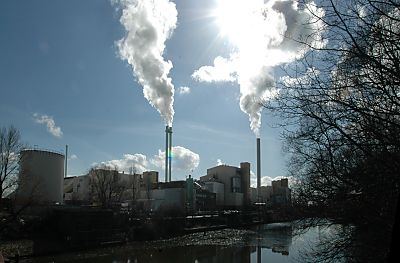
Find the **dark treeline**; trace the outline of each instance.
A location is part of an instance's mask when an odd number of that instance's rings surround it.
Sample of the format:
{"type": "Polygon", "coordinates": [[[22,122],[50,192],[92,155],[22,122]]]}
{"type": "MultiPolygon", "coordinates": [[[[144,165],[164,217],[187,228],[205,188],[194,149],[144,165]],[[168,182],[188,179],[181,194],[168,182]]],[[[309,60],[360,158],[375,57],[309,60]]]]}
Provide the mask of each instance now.
{"type": "MultiPolygon", "coordinates": [[[[280,90],[276,100],[265,103],[265,107],[286,121],[282,125],[285,129],[286,149],[290,156],[291,174],[298,180],[293,199],[295,206],[306,217],[326,219],[345,226],[340,236],[331,240],[315,253],[323,261],[334,261],[341,257],[350,262],[373,262],[385,261],[389,254],[399,192],[400,162],[400,1],[383,1],[363,0],[336,1],[323,0],[318,3],[325,11],[324,15],[314,13],[314,20],[323,23],[325,46],[307,47],[313,49],[303,60],[292,67],[284,69],[289,77],[282,78],[278,86],[280,90]]],[[[314,35],[309,35],[296,40],[306,45],[314,35]]],[[[312,225],[319,224],[319,219],[307,221],[312,225]]]]}

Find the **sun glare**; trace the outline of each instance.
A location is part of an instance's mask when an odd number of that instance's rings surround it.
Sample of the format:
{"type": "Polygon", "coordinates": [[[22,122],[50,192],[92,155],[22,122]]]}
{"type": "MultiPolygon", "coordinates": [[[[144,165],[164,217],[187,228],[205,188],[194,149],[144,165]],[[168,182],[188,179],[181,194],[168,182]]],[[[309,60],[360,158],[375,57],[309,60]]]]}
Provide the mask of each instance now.
{"type": "Polygon", "coordinates": [[[243,0],[217,0],[217,7],[215,11],[216,22],[219,27],[221,35],[227,37],[234,44],[239,46],[246,42],[251,37],[250,35],[256,30],[260,23],[259,19],[260,17],[260,1],[256,0],[249,1],[243,0]]]}

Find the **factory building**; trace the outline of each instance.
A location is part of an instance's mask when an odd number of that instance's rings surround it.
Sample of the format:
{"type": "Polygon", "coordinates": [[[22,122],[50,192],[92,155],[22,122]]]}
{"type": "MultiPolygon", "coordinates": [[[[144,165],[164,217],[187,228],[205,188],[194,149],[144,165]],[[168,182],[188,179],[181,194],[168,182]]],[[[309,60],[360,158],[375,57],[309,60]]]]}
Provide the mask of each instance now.
{"type": "Polygon", "coordinates": [[[244,206],[250,205],[250,163],[246,162],[242,162],[239,167],[230,166],[226,165],[221,165],[208,169],[207,170],[207,175],[200,177],[200,181],[208,184],[210,191],[217,194],[216,198],[219,205],[223,202],[224,209],[225,208],[241,209],[244,206]],[[223,193],[223,198],[220,196],[222,188],[220,185],[213,185],[209,182],[215,182],[223,184],[224,188],[223,193]]]}
{"type": "Polygon", "coordinates": [[[64,202],[67,203],[84,204],[88,204],[91,199],[90,193],[89,188],[90,190],[90,180],[89,176],[85,175],[87,176],[78,176],[68,177],[64,178],[64,202]]]}
{"type": "Polygon", "coordinates": [[[291,204],[291,190],[288,185],[288,181],[287,177],[282,179],[272,181],[272,185],[262,186],[260,188],[260,195],[257,194],[257,188],[251,188],[251,199],[252,203],[260,202],[269,205],[283,206],[291,204]]]}
{"type": "Polygon", "coordinates": [[[224,184],[219,182],[213,181],[204,181],[206,182],[202,182],[204,186],[204,189],[211,193],[214,193],[215,195],[215,199],[216,207],[219,208],[223,208],[223,207],[225,203],[225,199],[224,184]]]}
{"type": "Polygon", "coordinates": [[[80,176],[68,177],[64,178],[64,201],[68,204],[89,204],[96,203],[96,195],[100,191],[111,197],[109,201],[116,202],[132,201],[140,198],[143,194],[142,192],[146,193],[157,187],[158,179],[158,172],[154,171],[148,171],[141,174],[127,174],[123,172],[121,173],[117,171],[108,169],[92,169],[88,174],[80,176]]]}
{"type": "Polygon", "coordinates": [[[272,181],[272,204],[275,205],[289,205],[291,202],[291,190],[288,186],[288,180],[289,179],[285,178],[280,180],[272,181]]]}
{"type": "Polygon", "coordinates": [[[139,209],[144,211],[177,210],[184,212],[186,208],[186,190],[185,192],[186,185],[186,181],[172,181],[170,182],[159,182],[152,184],[152,188],[142,188],[140,192],[140,197],[135,200],[139,209]]]}
{"type": "Polygon", "coordinates": [[[260,186],[260,192],[258,195],[257,188],[252,187],[251,190],[251,202],[254,203],[260,202],[262,203],[271,204],[272,196],[272,186],[270,185],[266,185],[268,186],[260,186]]]}

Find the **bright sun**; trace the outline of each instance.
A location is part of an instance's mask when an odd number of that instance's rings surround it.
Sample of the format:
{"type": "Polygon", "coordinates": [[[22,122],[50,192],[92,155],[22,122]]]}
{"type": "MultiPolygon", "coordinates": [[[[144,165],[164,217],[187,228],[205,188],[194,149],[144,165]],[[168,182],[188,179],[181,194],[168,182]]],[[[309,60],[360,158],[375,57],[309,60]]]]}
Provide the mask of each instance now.
{"type": "Polygon", "coordinates": [[[247,40],[252,38],[251,35],[253,35],[262,21],[260,21],[260,1],[262,4],[262,1],[256,0],[247,1],[245,0],[217,0],[217,7],[214,14],[216,18],[216,22],[220,29],[221,35],[226,36],[230,39],[231,42],[239,47],[245,44],[247,40]]]}

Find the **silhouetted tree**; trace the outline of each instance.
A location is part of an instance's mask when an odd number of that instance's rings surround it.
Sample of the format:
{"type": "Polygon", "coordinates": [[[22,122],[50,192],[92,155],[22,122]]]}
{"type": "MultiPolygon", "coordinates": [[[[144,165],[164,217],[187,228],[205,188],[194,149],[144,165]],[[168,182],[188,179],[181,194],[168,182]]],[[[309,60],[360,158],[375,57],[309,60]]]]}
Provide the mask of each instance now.
{"type": "Polygon", "coordinates": [[[112,168],[104,165],[93,168],[89,171],[90,181],[90,185],[92,192],[94,201],[98,201],[103,208],[108,207],[115,202],[120,202],[123,194],[127,188],[127,186],[121,179],[119,175],[118,171],[116,167],[112,168]]]}
{"type": "MultiPolygon", "coordinates": [[[[7,128],[3,127],[0,130],[0,197],[3,198],[12,192],[16,187],[18,182],[19,164],[19,154],[23,147],[19,131],[15,127],[11,126],[7,128]]],[[[0,200],[0,206],[1,204],[1,198],[0,200]]]]}
{"type": "MultiPolygon", "coordinates": [[[[329,261],[341,254],[344,258],[347,252],[354,256],[352,260],[361,260],[378,261],[386,257],[389,249],[399,193],[400,171],[400,1],[353,0],[347,1],[322,0],[318,3],[325,9],[324,17],[314,13],[315,18],[323,23],[327,44],[322,47],[307,46],[313,50],[299,63],[294,67],[285,69],[288,75],[282,79],[278,85],[280,90],[277,99],[271,102],[265,103],[265,107],[286,120],[283,124],[285,128],[286,147],[291,156],[290,168],[293,176],[297,177],[299,183],[295,190],[295,204],[308,214],[355,227],[348,228],[344,239],[337,239],[337,246],[331,246],[330,251],[322,251],[323,258],[329,261]],[[368,243],[367,240],[374,240],[374,244],[368,243]]],[[[299,43],[311,43],[298,38],[299,43]]],[[[319,224],[314,219],[310,225],[319,224]]]]}
{"type": "Polygon", "coordinates": [[[17,207],[16,203],[18,184],[20,170],[19,163],[21,159],[20,151],[25,148],[25,144],[21,140],[20,132],[13,126],[0,128],[0,238],[3,238],[4,234],[10,226],[17,223],[22,212],[27,208],[32,205],[34,190],[24,202],[20,202],[17,207]]]}

